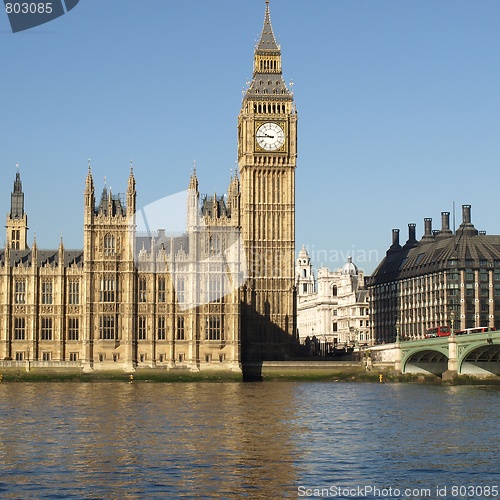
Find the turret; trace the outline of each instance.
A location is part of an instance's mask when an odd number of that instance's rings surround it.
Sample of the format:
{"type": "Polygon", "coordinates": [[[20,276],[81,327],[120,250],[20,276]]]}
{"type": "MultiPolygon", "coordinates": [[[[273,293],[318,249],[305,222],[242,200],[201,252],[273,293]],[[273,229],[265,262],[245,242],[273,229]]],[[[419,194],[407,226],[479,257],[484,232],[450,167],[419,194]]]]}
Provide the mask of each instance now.
{"type": "Polygon", "coordinates": [[[87,177],[85,182],[84,201],[84,224],[91,224],[94,215],[95,207],[95,202],[94,185],[91,170],[90,160],[89,160],[87,177]]]}
{"type": "Polygon", "coordinates": [[[296,278],[297,296],[302,297],[313,294],[315,291],[315,280],[312,268],[311,260],[304,245],[303,245],[296,261],[296,278]]]}
{"type": "Polygon", "coordinates": [[[237,174],[235,174],[234,177],[232,175],[231,177],[228,189],[228,211],[234,225],[239,226],[240,202],[240,186],[239,179],[237,174]]]}
{"type": "Polygon", "coordinates": [[[193,230],[197,228],[199,223],[199,201],[198,180],[196,174],[196,167],[194,164],[192,175],[191,175],[187,193],[187,231],[193,230]]]}
{"type": "Polygon", "coordinates": [[[27,242],[27,216],[24,210],[24,194],[22,190],[22,184],[19,171],[17,171],[14,183],[14,188],[11,194],[11,208],[6,220],[6,237],[7,247],[17,250],[24,250],[28,249],[27,242]]]}
{"type": "Polygon", "coordinates": [[[130,172],[128,180],[128,184],[126,198],[126,206],[127,216],[130,217],[134,215],[136,211],[136,190],[135,188],[136,184],[133,171],[132,159],[131,161],[130,168],[130,172]]]}

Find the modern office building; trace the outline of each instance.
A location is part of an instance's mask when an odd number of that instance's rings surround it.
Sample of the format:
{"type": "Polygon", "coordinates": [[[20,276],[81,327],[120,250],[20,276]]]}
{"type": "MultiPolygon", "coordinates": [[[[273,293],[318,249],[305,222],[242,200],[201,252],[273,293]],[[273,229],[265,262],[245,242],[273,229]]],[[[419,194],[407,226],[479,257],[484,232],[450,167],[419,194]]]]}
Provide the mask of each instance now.
{"type": "Polygon", "coordinates": [[[440,230],[432,230],[432,219],[424,218],[424,234],[420,240],[416,240],[416,224],[408,224],[408,238],[404,245],[399,244],[399,229],[393,229],[392,243],[383,260],[368,281],[371,306],[371,316],[374,339],[378,343],[395,341],[397,326],[403,338],[422,338],[427,328],[444,325],[450,326],[450,315],[453,311],[455,330],[483,326],[500,328],[500,235],[488,235],[483,231],[478,231],[471,222],[471,205],[462,205],[462,223],[456,231],[450,230],[450,212],[441,212],[442,225],[440,230]]]}

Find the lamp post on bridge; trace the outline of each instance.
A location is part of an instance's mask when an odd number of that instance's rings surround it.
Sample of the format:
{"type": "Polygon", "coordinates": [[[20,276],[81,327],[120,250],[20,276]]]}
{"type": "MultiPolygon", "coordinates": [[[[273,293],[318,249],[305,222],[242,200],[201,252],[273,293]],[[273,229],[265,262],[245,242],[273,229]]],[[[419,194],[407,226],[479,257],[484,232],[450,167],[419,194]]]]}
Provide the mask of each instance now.
{"type": "Polygon", "coordinates": [[[454,325],[455,315],[453,311],[452,311],[449,316],[449,319],[451,331],[451,336],[454,337],[455,335],[454,325]]]}
{"type": "Polygon", "coordinates": [[[452,310],[448,316],[451,330],[450,335],[448,339],[448,370],[443,373],[443,380],[452,380],[457,374],[458,365],[457,360],[457,346],[454,327],[455,314],[452,310]]]}
{"type": "Polygon", "coordinates": [[[398,318],[395,325],[396,327],[396,343],[399,343],[401,341],[400,332],[400,323],[399,318],[398,318]]]}

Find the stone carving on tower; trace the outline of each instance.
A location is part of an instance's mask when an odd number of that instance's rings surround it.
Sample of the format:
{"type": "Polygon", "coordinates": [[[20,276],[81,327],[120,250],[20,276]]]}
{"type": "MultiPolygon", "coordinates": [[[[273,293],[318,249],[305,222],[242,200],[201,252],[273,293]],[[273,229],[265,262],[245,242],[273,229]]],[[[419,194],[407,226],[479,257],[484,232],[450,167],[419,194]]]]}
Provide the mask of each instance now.
{"type": "Polygon", "coordinates": [[[262,35],[255,50],[253,80],[245,95],[238,121],[238,171],[232,173],[226,195],[201,195],[195,168],[190,178],[185,207],[166,205],[160,200],[138,210],[135,178],[131,164],[125,193],[117,194],[104,183],[101,194],[96,195],[90,160],[84,188],[83,249],[67,250],[61,241],[57,249],[39,250],[34,237],[31,250],[27,245],[27,219],[20,175],[17,171],[7,222],[6,247],[0,254],[0,359],[29,362],[33,368],[37,363],[72,363],[77,369],[92,370],[149,368],[241,371],[241,362],[246,360],[281,359],[290,351],[295,332],[295,278],[294,274],[296,129],[297,118],[292,95],[282,78],[280,49],[273,34],[267,0],[262,35]],[[168,225],[180,216],[187,215],[185,227],[177,231],[168,225]]]}
{"type": "Polygon", "coordinates": [[[292,94],[285,84],[282,73],[281,50],[274,35],[271,23],[269,4],[267,0],[263,29],[254,53],[253,78],[244,96],[238,120],[238,160],[241,190],[241,222],[249,276],[242,298],[242,340],[243,360],[281,359],[289,352],[295,335],[295,285],[294,281],[295,215],[295,173],[297,153],[297,115],[292,94]]]}

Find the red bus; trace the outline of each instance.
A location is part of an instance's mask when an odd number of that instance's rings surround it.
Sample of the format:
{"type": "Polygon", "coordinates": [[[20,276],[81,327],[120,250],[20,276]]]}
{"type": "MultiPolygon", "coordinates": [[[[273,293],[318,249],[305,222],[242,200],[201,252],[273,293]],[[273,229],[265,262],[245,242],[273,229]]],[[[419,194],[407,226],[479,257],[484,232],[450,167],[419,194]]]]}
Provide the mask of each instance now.
{"type": "Polygon", "coordinates": [[[446,326],[437,326],[439,327],[435,327],[427,329],[425,333],[425,338],[429,338],[444,337],[450,336],[451,332],[450,327],[446,326]]]}
{"type": "Polygon", "coordinates": [[[461,330],[455,331],[456,336],[457,335],[461,335],[478,333],[482,333],[490,331],[495,331],[494,328],[488,327],[476,327],[472,328],[468,328],[464,330],[461,330]]]}

